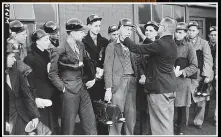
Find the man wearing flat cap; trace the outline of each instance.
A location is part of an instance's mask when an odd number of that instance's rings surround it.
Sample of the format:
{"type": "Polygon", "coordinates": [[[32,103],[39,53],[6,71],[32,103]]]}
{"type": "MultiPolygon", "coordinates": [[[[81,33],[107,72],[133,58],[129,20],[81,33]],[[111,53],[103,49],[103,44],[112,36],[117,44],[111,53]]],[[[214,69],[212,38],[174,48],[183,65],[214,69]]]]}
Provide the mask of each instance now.
{"type": "Polygon", "coordinates": [[[173,35],[175,31],[176,27],[176,21],[170,17],[166,17],[161,20],[158,31],[160,38],[149,44],[135,44],[127,35],[125,31],[121,33],[122,37],[120,37],[126,47],[128,47],[131,52],[136,53],[143,54],[147,54],[154,60],[150,66],[149,64],[149,71],[145,73],[146,79],[144,87],[148,92],[147,96],[149,109],[150,120],[151,130],[153,135],[173,135],[174,133],[173,126],[174,104],[176,85],[176,79],[173,67],[177,56],[177,47],[175,42],[173,39],[173,35]]]}
{"type": "MultiPolygon", "coordinates": [[[[84,72],[83,66],[86,65],[82,62],[88,58],[85,50],[84,45],[81,41],[85,35],[84,31],[88,28],[82,24],[82,21],[76,18],[71,18],[66,23],[66,31],[68,35],[66,44],[56,48],[52,54],[51,61],[51,66],[49,72],[49,78],[57,89],[62,93],[62,102],[61,127],[61,131],[63,135],[74,135],[75,121],[77,114],[79,114],[82,125],[86,135],[96,135],[97,133],[94,113],[90,97],[86,89],[83,79],[84,72]]],[[[94,82],[85,83],[88,89],[93,86],[94,82]]]]}
{"type": "Polygon", "coordinates": [[[27,65],[23,62],[24,59],[27,55],[27,51],[24,45],[26,41],[27,35],[26,25],[25,27],[24,24],[17,20],[16,20],[9,22],[9,29],[10,35],[8,39],[7,40],[7,46],[9,46],[13,49],[20,51],[15,54],[15,57],[17,61],[13,64],[13,68],[15,68],[22,72],[22,73],[26,80],[27,82],[27,78],[32,71],[32,69],[27,65]]]}
{"type": "Polygon", "coordinates": [[[95,62],[96,66],[96,81],[94,86],[88,90],[92,101],[94,100],[98,100],[102,99],[103,101],[104,93],[104,89],[103,70],[103,66],[105,53],[105,49],[108,44],[108,40],[105,38],[101,36],[100,32],[101,22],[102,18],[101,18],[94,14],[91,14],[87,19],[87,23],[89,30],[82,42],[84,43],[86,51],[89,53],[91,59],[95,62]]]}
{"type": "MultiPolygon", "coordinates": [[[[87,19],[87,25],[89,29],[88,33],[87,34],[82,41],[84,44],[87,52],[94,63],[95,65],[94,70],[96,74],[95,75],[95,79],[97,79],[92,82],[96,83],[90,88],[88,88],[88,91],[90,95],[93,104],[93,101],[103,100],[105,92],[104,87],[103,70],[103,66],[105,54],[105,50],[108,44],[108,40],[104,37],[101,36],[100,31],[102,23],[102,18],[95,14],[91,14],[87,19]]],[[[98,134],[104,135],[108,133],[108,129],[104,127],[105,126],[100,123],[97,123],[98,134]]]]}
{"type": "Polygon", "coordinates": [[[118,39],[119,35],[118,26],[114,24],[108,27],[108,32],[109,38],[110,36],[109,43],[110,43],[118,39]]]}
{"type": "Polygon", "coordinates": [[[4,127],[6,123],[6,127],[4,128],[8,133],[10,135],[27,135],[27,132],[25,132],[25,127],[27,123],[31,120],[32,122],[32,127],[34,127],[35,128],[38,124],[40,115],[37,107],[33,97],[29,89],[24,77],[21,72],[16,68],[12,68],[13,65],[16,61],[16,54],[20,51],[8,45],[7,44],[5,60],[6,59],[5,75],[6,77],[4,84],[5,84],[5,89],[3,90],[4,96],[4,127]]]}
{"type": "Polygon", "coordinates": [[[197,79],[192,79],[192,94],[193,100],[197,105],[198,110],[197,108],[196,114],[194,120],[194,126],[195,124],[196,128],[201,129],[204,119],[205,110],[206,100],[209,100],[208,88],[201,88],[204,87],[210,87],[208,86],[209,82],[213,79],[213,72],[212,68],[213,64],[213,60],[211,52],[209,45],[207,41],[199,37],[199,28],[200,30],[199,24],[195,21],[190,21],[188,24],[188,36],[190,41],[190,45],[195,49],[197,57],[198,65],[197,75],[197,79]]]}
{"type": "Polygon", "coordinates": [[[177,58],[174,67],[175,67],[175,71],[177,84],[176,88],[175,109],[177,113],[175,113],[176,120],[175,121],[176,127],[176,131],[175,129],[177,135],[181,135],[184,134],[182,130],[188,123],[188,120],[189,112],[186,112],[186,107],[190,107],[191,101],[191,88],[192,84],[191,83],[191,79],[196,79],[196,77],[191,77],[193,74],[197,72],[197,65],[198,67],[196,53],[193,47],[189,44],[187,38],[186,39],[188,27],[187,29],[187,24],[183,22],[179,22],[177,25],[175,33],[175,41],[177,45],[177,58]]]}
{"type": "MultiPolygon", "coordinates": [[[[142,135],[146,135],[147,134],[149,135],[153,133],[151,133],[150,120],[148,108],[147,96],[147,92],[144,86],[146,79],[145,73],[149,71],[148,65],[152,64],[152,61],[155,61],[150,58],[149,60],[149,55],[147,54],[142,54],[141,56],[140,54],[139,78],[140,76],[138,88],[137,95],[140,111],[140,124],[141,128],[140,129],[142,135]]],[[[153,21],[149,21],[144,25],[145,33],[146,34],[143,34],[139,26],[136,26],[136,33],[141,37],[142,41],[141,43],[143,44],[147,44],[151,43],[156,40],[156,38],[158,34],[157,32],[159,28],[157,22],[153,21]]]]}
{"type": "MultiPolygon", "coordinates": [[[[126,121],[124,130],[126,135],[133,135],[134,133],[134,128],[136,121],[136,101],[137,79],[138,71],[137,67],[138,63],[136,54],[130,52],[128,48],[124,46],[124,44],[120,41],[119,37],[117,40],[109,44],[106,49],[104,65],[104,69],[105,89],[106,89],[105,96],[105,100],[110,101],[112,100],[112,103],[118,105],[126,121]]],[[[120,35],[123,31],[125,31],[127,36],[131,38],[132,31],[132,27],[135,27],[132,24],[131,20],[127,18],[122,18],[124,19],[121,19],[118,26],[120,35]]],[[[114,125],[110,127],[109,134],[110,135],[121,135],[122,123],[114,123],[114,125]]]]}
{"type": "MultiPolygon", "coordinates": [[[[217,49],[216,45],[217,47],[217,30],[216,26],[211,26],[209,29],[209,41],[210,39],[209,44],[211,49],[211,53],[213,58],[213,65],[214,77],[212,81],[213,89],[215,97],[216,95],[216,91],[217,93],[216,87],[217,73],[216,71],[218,62],[217,64],[217,60],[218,58],[217,56],[217,52],[216,47],[217,49]]],[[[216,108],[214,114],[215,114],[214,117],[214,125],[216,125],[217,117],[217,105],[216,103],[216,108]]],[[[208,114],[208,109],[207,112],[208,114]]]]}

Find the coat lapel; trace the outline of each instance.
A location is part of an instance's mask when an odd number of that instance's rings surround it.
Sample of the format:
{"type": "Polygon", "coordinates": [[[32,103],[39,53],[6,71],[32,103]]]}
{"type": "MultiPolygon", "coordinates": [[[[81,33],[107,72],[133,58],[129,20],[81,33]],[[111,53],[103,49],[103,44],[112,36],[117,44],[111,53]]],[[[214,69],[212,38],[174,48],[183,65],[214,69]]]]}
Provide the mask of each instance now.
{"type": "MultiPolygon", "coordinates": [[[[85,45],[89,46],[86,48],[91,49],[95,52],[98,53],[99,53],[99,47],[94,44],[94,42],[91,37],[89,33],[88,33],[86,37],[85,36],[85,41],[84,42],[88,43],[85,45]]],[[[97,42],[97,45],[99,45],[100,41],[99,39],[97,42]]]]}
{"type": "MultiPolygon", "coordinates": [[[[76,54],[74,50],[73,52],[73,50],[67,42],[65,48],[65,49],[68,56],[72,56],[70,57],[78,60],[79,60],[77,55],[76,54]]],[[[78,50],[80,51],[80,49],[78,50]]],[[[80,54],[80,52],[78,53],[80,54]]]]}
{"type": "MultiPolygon", "coordinates": [[[[17,75],[16,71],[12,71],[12,69],[9,73],[10,80],[12,88],[12,89],[8,86],[13,92],[15,91],[15,87],[17,78],[16,79],[17,75]]],[[[8,85],[8,84],[7,83],[7,85],[8,85]]]]}

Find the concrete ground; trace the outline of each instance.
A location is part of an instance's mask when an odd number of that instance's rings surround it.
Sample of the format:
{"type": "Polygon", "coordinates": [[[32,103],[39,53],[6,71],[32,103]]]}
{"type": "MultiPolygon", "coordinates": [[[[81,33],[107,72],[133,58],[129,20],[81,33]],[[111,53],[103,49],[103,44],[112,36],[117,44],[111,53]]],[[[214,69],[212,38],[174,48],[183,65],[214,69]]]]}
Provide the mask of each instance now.
{"type": "MultiPolygon", "coordinates": [[[[194,110],[193,106],[191,107],[190,107],[189,124],[186,128],[183,129],[184,135],[216,135],[216,126],[213,126],[213,118],[214,114],[215,106],[216,103],[214,99],[211,99],[208,114],[208,116],[206,117],[202,126],[202,129],[197,129],[197,128],[193,126],[194,110]]],[[[134,134],[136,135],[140,135],[140,119],[139,112],[137,112],[137,122],[136,122],[134,134]]],[[[81,127],[81,125],[78,120],[78,123],[76,123],[75,135],[83,135],[84,133],[81,127]]]]}

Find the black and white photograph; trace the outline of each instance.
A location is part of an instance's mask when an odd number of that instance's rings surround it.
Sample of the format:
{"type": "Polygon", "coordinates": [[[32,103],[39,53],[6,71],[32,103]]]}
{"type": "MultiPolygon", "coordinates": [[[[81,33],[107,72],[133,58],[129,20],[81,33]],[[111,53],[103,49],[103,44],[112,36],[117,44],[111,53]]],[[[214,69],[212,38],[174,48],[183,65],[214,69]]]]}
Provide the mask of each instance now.
{"type": "Polygon", "coordinates": [[[2,135],[51,135],[139,135],[151,136],[156,135],[208,135],[218,135],[218,31],[218,3],[207,2],[201,3],[184,2],[180,3],[169,2],[143,3],[136,2],[132,3],[79,3],[69,2],[65,3],[59,2],[42,3],[38,2],[8,3],[4,2],[2,6],[2,64],[3,68],[2,87],[2,135]]]}

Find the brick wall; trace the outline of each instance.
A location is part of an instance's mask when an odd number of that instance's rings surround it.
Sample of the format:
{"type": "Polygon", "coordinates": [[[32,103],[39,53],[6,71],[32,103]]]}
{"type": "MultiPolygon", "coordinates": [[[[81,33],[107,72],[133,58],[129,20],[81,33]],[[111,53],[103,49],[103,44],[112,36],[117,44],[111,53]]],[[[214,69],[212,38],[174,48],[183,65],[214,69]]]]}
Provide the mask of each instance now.
{"type": "Polygon", "coordinates": [[[131,4],[59,4],[59,21],[61,32],[61,38],[63,42],[66,39],[65,24],[66,21],[71,18],[77,18],[81,19],[84,24],[86,24],[86,20],[89,15],[92,14],[97,14],[98,16],[103,18],[102,20],[101,31],[101,35],[107,38],[108,38],[108,33],[107,35],[108,27],[108,26],[114,24],[118,24],[120,19],[125,18],[123,17],[129,18],[133,21],[134,20],[133,13],[133,5],[131,4]]]}

